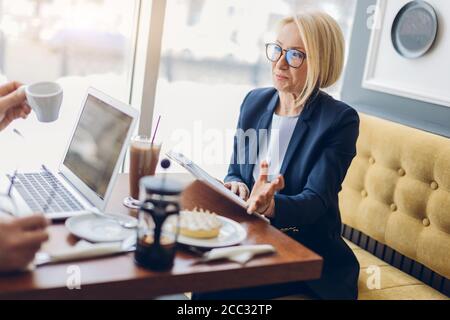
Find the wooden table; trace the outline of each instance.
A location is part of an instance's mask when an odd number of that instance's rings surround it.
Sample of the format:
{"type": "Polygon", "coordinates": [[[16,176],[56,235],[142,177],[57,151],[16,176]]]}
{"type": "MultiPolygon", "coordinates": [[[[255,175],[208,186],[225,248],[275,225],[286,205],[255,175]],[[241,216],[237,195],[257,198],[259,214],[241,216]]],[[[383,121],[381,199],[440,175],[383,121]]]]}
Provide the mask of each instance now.
{"type": "MultiPolygon", "coordinates": [[[[182,203],[184,208],[202,207],[238,221],[249,232],[244,244],[272,244],[278,253],[258,257],[252,260],[244,267],[232,262],[223,261],[205,264],[198,264],[198,257],[186,251],[177,251],[173,269],[167,272],[152,272],[136,266],[133,259],[133,253],[90,260],[38,267],[34,272],[0,276],[0,299],[147,299],[158,296],[186,292],[200,292],[316,279],[320,277],[322,266],[322,258],[276,229],[259,219],[246,214],[244,210],[211,191],[200,182],[194,180],[188,175],[176,175],[190,183],[183,194],[182,203]],[[72,271],[69,267],[74,265],[78,266],[81,273],[81,290],[68,290],[66,283],[72,271]]],[[[108,207],[108,212],[134,214],[123,207],[122,200],[128,193],[128,175],[120,175],[115,189],[108,207]]],[[[61,223],[50,227],[50,241],[44,246],[49,249],[72,245],[78,240],[71,236],[61,223]]]]}

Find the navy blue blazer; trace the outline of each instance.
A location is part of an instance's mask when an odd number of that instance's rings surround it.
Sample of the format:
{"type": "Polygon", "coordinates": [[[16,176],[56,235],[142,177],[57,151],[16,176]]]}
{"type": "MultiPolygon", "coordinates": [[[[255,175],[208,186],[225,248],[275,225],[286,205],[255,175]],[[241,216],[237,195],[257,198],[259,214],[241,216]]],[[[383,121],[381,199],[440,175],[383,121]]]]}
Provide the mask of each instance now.
{"type": "MultiPolygon", "coordinates": [[[[349,167],[356,154],[356,143],[359,133],[359,116],[354,109],[342,102],[336,100],[318,89],[307,102],[297,124],[280,170],[285,179],[285,189],[275,195],[275,214],[272,225],[285,231],[292,237],[322,256],[325,260],[321,280],[306,283],[321,297],[327,299],[356,299],[359,265],[353,253],[341,237],[341,220],[338,202],[338,194],[349,167]]],[[[251,91],[246,97],[241,107],[238,128],[244,131],[251,129],[269,129],[274,111],[279,103],[278,91],[272,87],[251,91]]],[[[244,144],[240,144],[235,136],[233,156],[225,182],[236,181],[245,183],[251,191],[254,184],[253,171],[255,163],[247,157],[244,162],[237,157],[240,152],[248,152],[251,142],[247,138],[244,144]]]]}

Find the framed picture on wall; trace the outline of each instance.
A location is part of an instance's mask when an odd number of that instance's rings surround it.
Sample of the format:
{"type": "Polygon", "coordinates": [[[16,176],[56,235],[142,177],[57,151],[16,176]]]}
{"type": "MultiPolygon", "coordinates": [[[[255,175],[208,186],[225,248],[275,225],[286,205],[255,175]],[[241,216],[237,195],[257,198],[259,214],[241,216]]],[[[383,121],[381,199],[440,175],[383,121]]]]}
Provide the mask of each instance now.
{"type": "Polygon", "coordinates": [[[448,53],[450,49],[450,31],[446,24],[438,22],[450,21],[450,1],[435,0],[421,1],[397,0],[377,0],[375,23],[372,30],[366,63],[362,86],[367,89],[378,91],[421,101],[450,107],[450,59],[448,53]]]}

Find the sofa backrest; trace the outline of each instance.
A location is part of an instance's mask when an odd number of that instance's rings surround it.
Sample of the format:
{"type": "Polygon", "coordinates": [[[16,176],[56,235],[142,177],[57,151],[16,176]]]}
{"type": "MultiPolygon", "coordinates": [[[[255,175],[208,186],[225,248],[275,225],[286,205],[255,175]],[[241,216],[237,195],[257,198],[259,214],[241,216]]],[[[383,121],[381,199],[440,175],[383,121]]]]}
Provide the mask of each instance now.
{"type": "Polygon", "coordinates": [[[349,170],[343,185],[343,189],[339,196],[342,219],[344,224],[391,248],[412,260],[416,261],[438,274],[448,279],[450,278],[450,139],[438,136],[361,113],[360,135],[357,145],[357,154],[349,170]]]}

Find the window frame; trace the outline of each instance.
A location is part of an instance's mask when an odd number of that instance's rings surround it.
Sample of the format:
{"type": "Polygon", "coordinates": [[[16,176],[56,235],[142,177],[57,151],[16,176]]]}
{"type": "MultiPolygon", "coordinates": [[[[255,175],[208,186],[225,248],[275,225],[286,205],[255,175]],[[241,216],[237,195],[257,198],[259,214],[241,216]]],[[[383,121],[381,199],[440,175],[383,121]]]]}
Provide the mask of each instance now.
{"type": "Polygon", "coordinates": [[[138,134],[151,136],[156,94],[161,57],[162,43],[167,0],[139,0],[138,6],[139,6],[138,12],[134,58],[132,70],[130,97],[130,104],[140,110],[140,116],[138,134]]]}

